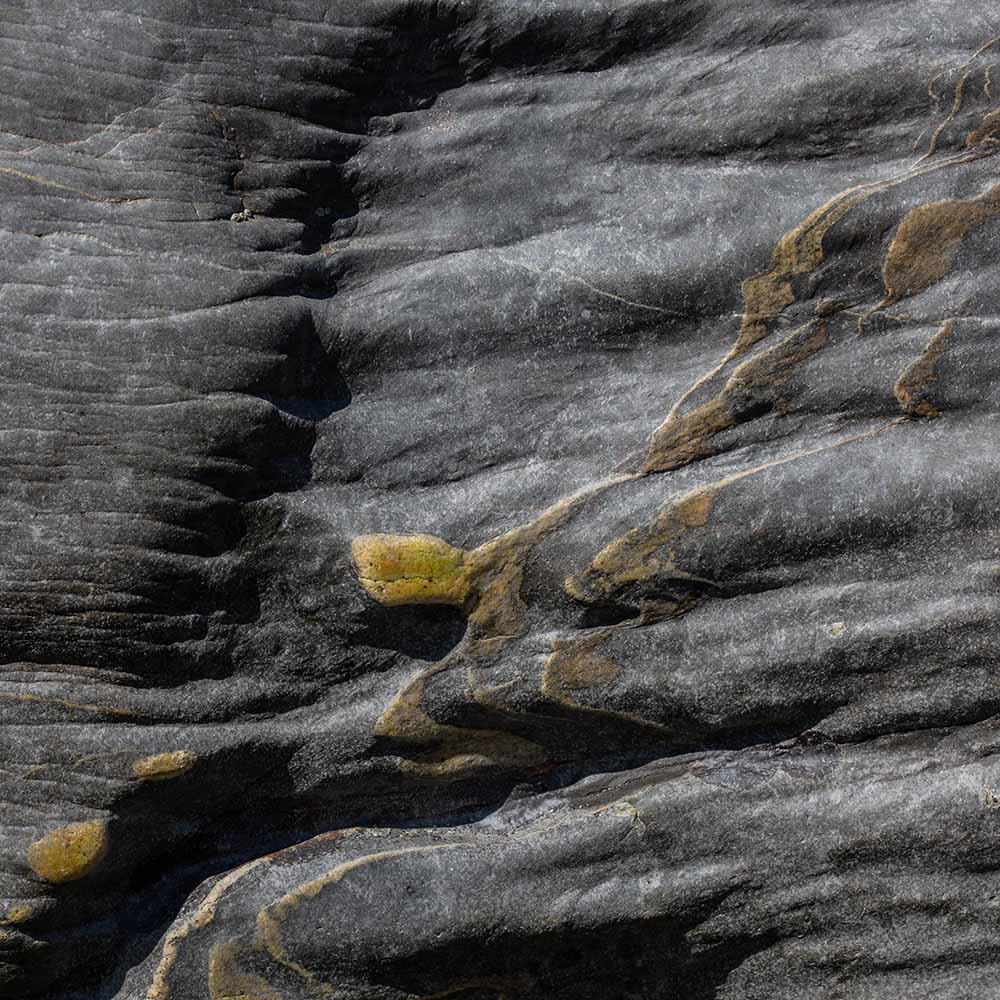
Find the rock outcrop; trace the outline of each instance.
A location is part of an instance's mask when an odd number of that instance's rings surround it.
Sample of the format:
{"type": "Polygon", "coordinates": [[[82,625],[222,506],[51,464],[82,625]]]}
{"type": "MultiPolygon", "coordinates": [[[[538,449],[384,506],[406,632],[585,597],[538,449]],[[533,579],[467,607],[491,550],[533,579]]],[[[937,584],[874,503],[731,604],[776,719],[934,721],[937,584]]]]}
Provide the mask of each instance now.
{"type": "Polygon", "coordinates": [[[1000,687],[997,682],[1000,399],[998,240],[1000,226],[1000,7],[927,0],[878,3],[758,0],[262,0],[256,3],[15,0],[0,10],[0,761],[0,996],[79,1000],[515,1000],[896,1000],[993,1000],[1000,971],[1000,687]]]}

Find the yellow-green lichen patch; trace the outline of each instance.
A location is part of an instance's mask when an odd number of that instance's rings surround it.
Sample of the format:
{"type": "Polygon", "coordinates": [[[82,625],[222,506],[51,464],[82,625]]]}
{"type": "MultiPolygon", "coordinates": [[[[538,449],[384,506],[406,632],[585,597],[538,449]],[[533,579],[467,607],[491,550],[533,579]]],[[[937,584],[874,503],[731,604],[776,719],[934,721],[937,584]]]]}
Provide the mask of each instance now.
{"type": "Polygon", "coordinates": [[[133,773],[136,778],[149,781],[167,780],[181,776],[191,770],[197,762],[197,754],[187,750],[178,750],[145,757],[134,762],[133,773]]]}
{"type": "Polygon", "coordinates": [[[30,904],[19,903],[7,906],[4,910],[0,911],[0,925],[7,926],[12,926],[25,923],[32,919],[39,912],[39,908],[30,904]]]}
{"type": "Polygon", "coordinates": [[[383,605],[432,604],[463,605],[469,594],[470,575],[465,564],[465,552],[432,535],[369,534],[357,537],[352,544],[352,557],[359,581],[369,595],[383,605]]]}
{"type": "Polygon", "coordinates": [[[28,862],[36,874],[50,883],[59,884],[83,878],[95,869],[106,856],[109,845],[107,823],[101,819],[60,827],[32,843],[28,851],[28,862]]]}

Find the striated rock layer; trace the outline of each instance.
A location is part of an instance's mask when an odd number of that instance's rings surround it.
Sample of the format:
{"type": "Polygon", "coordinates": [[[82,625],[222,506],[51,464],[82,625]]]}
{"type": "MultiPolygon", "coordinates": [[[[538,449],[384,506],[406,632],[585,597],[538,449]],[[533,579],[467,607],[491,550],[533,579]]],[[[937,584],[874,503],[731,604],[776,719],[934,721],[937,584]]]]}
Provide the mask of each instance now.
{"type": "Polygon", "coordinates": [[[995,998],[1000,968],[1000,690],[998,682],[1000,333],[1000,4],[759,0],[201,0],[9,0],[0,22],[0,996],[79,1000],[548,1000],[862,1000],[995,998]]]}

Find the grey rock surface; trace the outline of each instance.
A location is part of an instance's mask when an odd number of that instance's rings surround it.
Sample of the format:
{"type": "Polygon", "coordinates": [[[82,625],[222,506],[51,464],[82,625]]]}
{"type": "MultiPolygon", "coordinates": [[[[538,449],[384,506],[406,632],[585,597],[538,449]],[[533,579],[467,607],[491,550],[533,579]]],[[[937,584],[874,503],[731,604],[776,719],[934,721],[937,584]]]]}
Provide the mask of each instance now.
{"type": "Polygon", "coordinates": [[[731,0],[124,0],[7,0],[0,16],[0,996],[76,1000],[515,1000],[896,1000],[994,1000],[1000,975],[1000,693],[998,685],[1000,216],[1000,3],[731,0]]]}

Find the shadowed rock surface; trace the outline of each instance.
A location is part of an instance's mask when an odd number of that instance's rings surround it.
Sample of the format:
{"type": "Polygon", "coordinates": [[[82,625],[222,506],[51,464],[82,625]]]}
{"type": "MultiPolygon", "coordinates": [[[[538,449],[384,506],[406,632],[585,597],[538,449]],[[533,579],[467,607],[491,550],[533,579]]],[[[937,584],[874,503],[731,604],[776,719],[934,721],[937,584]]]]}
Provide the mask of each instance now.
{"type": "Polygon", "coordinates": [[[0,996],[74,1000],[515,1000],[896,1000],[994,1000],[1000,968],[1000,693],[998,684],[1000,367],[1000,3],[650,0],[262,0],[254,5],[188,0],[13,0],[0,18],[0,996]]]}

